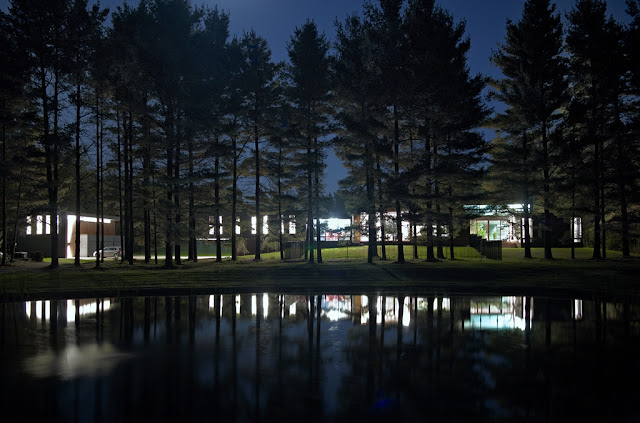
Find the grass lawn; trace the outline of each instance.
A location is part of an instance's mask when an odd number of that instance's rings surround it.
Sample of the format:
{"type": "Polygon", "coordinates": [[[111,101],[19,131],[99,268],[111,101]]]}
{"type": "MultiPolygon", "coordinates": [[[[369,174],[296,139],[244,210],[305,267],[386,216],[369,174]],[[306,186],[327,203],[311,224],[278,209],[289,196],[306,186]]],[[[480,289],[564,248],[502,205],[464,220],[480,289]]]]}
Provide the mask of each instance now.
{"type": "Polygon", "coordinates": [[[413,246],[405,246],[406,264],[395,264],[397,247],[387,247],[387,260],[376,259],[372,265],[366,262],[366,246],[323,249],[323,264],[308,264],[304,260],[281,262],[278,253],[261,254],[262,260],[256,263],[251,256],[240,257],[236,263],[226,259],[219,263],[212,259],[203,259],[195,263],[185,261],[171,269],[137,260],[133,266],[106,259],[100,269],[96,269],[94,260],[84,261],[80,267],[75,267],[72,259],[61,259],[59,269],[49,269],[50,259],[43,262],[18,262],[0,268],[0,301],[25,300],[47,298],[79,298],[136,295],[193,295],[217,292],[224,293],[237,292],[335,293],[398,292],[453,294],[457,292],[505,295],[545,295],[582,297],[589,296],[640,296],[640,257],[623,260],[618,252],[608,252],[606,260],[591,260],[591,249],[576,249],[576,260],[570,260],[570,249],[553,249],[554,261],[543,260],[543,249],[532,248],[533,259],[524,260],[522,248],[503,249],[503,262],[484,259],[470,247],[455,248],[456,260],[440,260],[436,262],[425,262],[425,248],[418,249],[419,259],[413,260],[413,246]]]}

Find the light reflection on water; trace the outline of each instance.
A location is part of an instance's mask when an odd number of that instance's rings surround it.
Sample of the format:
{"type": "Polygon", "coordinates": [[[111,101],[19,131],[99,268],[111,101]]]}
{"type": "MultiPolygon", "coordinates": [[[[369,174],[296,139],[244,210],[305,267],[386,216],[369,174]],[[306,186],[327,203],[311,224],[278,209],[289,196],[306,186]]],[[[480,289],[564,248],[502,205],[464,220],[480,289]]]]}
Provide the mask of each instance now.
{"type": "Polygon", "coordinates": [[[162,421],[194,421],[215,414],[239,421],[276,420],[314,414],[312,420],[339,421],[365,417],[375,420],[391,413],[396,421],[422,419],[426,409],[433,418],[462,421],[472,419],[506,421],[526,417],[530,421],[571,421],[590,418],[635,420],[640,416],[636,403],[639,368],[634,357],[639,352],[640,310],[636,302],[515,296],[325,295],[291,295],[263,293],[180,297],[108,298],[1,304],[0,394],[8,412],[17,409],[28,419],[47,418],[82,421],[117,421],[139,419],[162,421]]]}

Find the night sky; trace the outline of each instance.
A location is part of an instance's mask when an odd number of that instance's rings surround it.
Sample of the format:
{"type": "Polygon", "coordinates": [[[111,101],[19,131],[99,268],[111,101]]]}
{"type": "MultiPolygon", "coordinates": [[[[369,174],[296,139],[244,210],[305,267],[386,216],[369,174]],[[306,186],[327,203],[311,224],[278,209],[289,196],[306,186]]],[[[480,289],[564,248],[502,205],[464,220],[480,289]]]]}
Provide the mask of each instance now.
{"type": "MultiPolygon", "coordinates": [[[[361,13],[364,0],[201,0],[191,1],[192,5],[206,5],[213,8],[217,3],[218,8],[230,14],[230,35],[241,35],[243,31],[255,30],[258,35],[265,37],[268,41],[275,61],[287,60],[286,45],[296,26],[301,26],[308,18],[314,21],[329,40],[333,40],[335,31],[334,20],[343,20],[348,14],[361,13]]],[[[456,21],[467,20],[467,32],[471,40],[471,48],[468,58],[468,63],[472,74],[482,73],[487,76],[499,76],[498,70],[489,63],[489,56],[504,39],[506,19],[510,18],[515,21],[521,17],[524,0],[445,0],[438,3],[453,14],[456,21]]],[[[327,192],[337,191],[337,181],[347,175],[345,170],[333,154],[329,154],[325,179],[327,192]]],[[[629,22],[625,11],[625,0],[612,0],[607,2],[609,13],[622,23],[629,22]]],[[[559,0],[554,3],[563,14],[575,4],[575,0],[559,0]]],[[[116,6],[122,4],[123,0],[102,0],[101,5],[115,11],[116,6]]],[[[3,11],[7,8],[8,0],[0,0],[3,11]]],[[[137,5],[137,0],[128,0],[129,5],[137,5]]]]}

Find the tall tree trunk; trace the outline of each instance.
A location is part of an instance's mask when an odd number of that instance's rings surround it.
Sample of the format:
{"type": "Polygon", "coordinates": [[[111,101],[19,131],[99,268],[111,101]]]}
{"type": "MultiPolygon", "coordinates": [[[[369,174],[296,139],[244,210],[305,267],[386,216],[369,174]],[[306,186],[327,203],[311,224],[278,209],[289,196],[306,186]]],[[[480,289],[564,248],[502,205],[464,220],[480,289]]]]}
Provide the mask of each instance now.
{"type": "MultiPolygon", "coordinates": [[[[99,216],[101,235],[101,248],[104,252],[105,242],[104,219],[104,157],[103,153],[104,135],[103,131],[104,127],[104,122],[102,116],[100,118],[100,141],[99,145],[100,163],[99,173],[100,177],[100,216],[99,216]]],[[[105,256],[101,255],[101,261],[104,262],[104,257],[105,256]]],[[[102,114],[102,101],[100,103],[101,105],[100,110],[102,114]]]]}
{"type": "MultiPolygon", "coordinates": [[[[6,201],[7,181],[6,172],[3,172],[2,181],[2,251],[1,265],[5,265],[6,263],[8,251],[7,246],[8,237],[7,228],[7,210],[6,201]]],[[[6,163],[6,128],[4,119],[3,118],[2,127],[2,159],[3,163],[6,163]]],[[[4,102],[4,109],[6,109],[6,99],[4,102]]]]}
{"type": "Polygon", "coordinates": [[[523,183],[525,184],[524,193],[523,215],[524,217],[524,233],[522,238],[524,239],[524,258],[532,258],[531,252],[530,233],[529,221],[530,217],[530,205],[529,191],[524,180],[525,177],[528,173],[528,147],[526,131],[522,135],[523,145],[523,161],[522,165],[523,179],[523,183]]]}
{"type": "MultiPolygon", "coordinates": [[[[15,256],[16,248],[17,231],[18,227],[18,221],[20,214],[20,208],[22,192],[22,188],[24,177],[24,168],[20,167],[18,179],[18,189],[16,201],[16,209],[14,217],[13,228],[11,242],[11,257],[10,261],[13,262],[15,256]]],[[[27,141],[25,137],[24,144],[25,151],[27,147],[27,141]]]]}
{"type": "Polygon", "coordinates": [[[155,177],[154,166],[152,165],[151,171],[152,187],[153,209],[153,226],[154,248],[154,254],[155,264],[158,265],[158,256],[157,233],[157,219],[156,198],[155,181],[155,177]]]}
{"type": "Polygon", "coordinates": [[[605,194],[605,172],[604,145],[602,141],[599,141],[601,147],[600,148],[600,179],[599,183],[600,195],[600,208],[601,226],[602,236],[601,240],[602,244],[602,258],[605,259],[607,255],[606,246],[606,216],[605,207],[606,203],[605,194]]]}
{"type": "Polygon", "coordinates": [[[449,240],[450,256],[450,260],[454,260],[455,259],[454,238],[454,229],[453,208],[449,206],[449,219],[448,217],[449,225],[449,240]]]}
{"type": "Polygon", "coordinates": [[[43,94],[41,97],[43,101],[43,112],[45,148],[45,163],[47,170],[47,183],[49,206],[50,224],[51,268],[57,268],[59,264],[58,241],[57,225],[58,219],[58,196],[59,174],[59,134],[58,132],[60,73],[58,57],[56,57],[53,79],[52,110],[53,116],[53,124],[51,129],[49,126],[49,115],[48,104],[45,98],[49,95],[47,91],[46,74],[44,70],[41,73],[41,87],[43,94]]]}
{"type": "Polygon", "coordinates": [[[600,222],[600,216],[599,212],[600,208],[600,191],[599,186],[601,178],[600,177],[600,157],[599,142],[594,139],[594,160],[593,169],[594,179],[593,187],[594,215],[594,236],[593,259],[601,259],[600,247],[601,243],[600,237],[601,233],[600,222]]]}
{"type": "Polygon", "coordinates": [[[308,254],[308,262],[313,264],[315,260],[314,255],[314,232],[313,225],[314,227],[313,214],[313,195],[312,162],[311,136],[308,134],[307,143],[307,160],[308,164],[307,175],[307,186],[308,190],[307,203],[308,215],[307,222],[307,247],[305,250],[308,254]]]}
{"type": "Polygon", "coordinates": [[[128,169],[129,173],[128,180],[129,185],[128,190],[129,200],[128,198],[129,216],[129,222],[128,220],[129,227],[128,231],[129,235],[128,240],[128,261],[131,266],[134,262],[134,247],[135,243],[134,230],[134,223],[133,182],[133,162],[134,158],[133,149],[134,140],[133,123],[133,115],[130,107],[129,112],[129,121],[128,119],[130,139],[128,145],[129,152],[128,155],[129,160],[128,169]]]}
{"type": "Polygon", "coordinates": [[[315,182],[315,196],[316,218],[317,226],[316,231],[317,239],[316,243],[317,251],[317,262],[322,263],[321,233],[320,212],[320,192],[319,175],[320,171],[319,154],[319,149],[317,137],[315,137],[315,162],[314,166],[315,182]]]}
{"type": "Polygon", "coordinates": [[[373,161],[373,157],[371,151],[371,145],[366,142],[365,149],[365,162],[366,184],[367,205],[368,221],[368,234],[369,238],[368,247],[368,263],[373,263],[373,257],[377,257],[377,245],[376,216],[375,197],[374,190],[375,192],[373,161]]]}
{"type": "MultiPolygon", "coordinates": [[[[442,237],[442,221],[440,199],[440,185],[438,180],[434,180],[434,190],[435,200],[436,214],[435,219],[436,229],[436,255],[438,259],[443,259],[445,258],[443,250],[442,237]]],[[[433,155],[434,169],[437,165],[439,160],[438,149],[438,145],[436,141],[434,141],[433,146],[433,155]]]]}
{"type": "Polygon", "coordinates": [[[385,225],[385,209],[383,205],[383,197],[382,178],[382,174],[380,161],[378,152],[376,152],[377,179],[378,193],[379,209],[379,213],[381,225],[381,259],[386,260],[386,249],[385,240],[386,236],[385,225]]]}
{"type": "MultiPolygon", "coordinates": [[[[75,151],[75,183],[76,181],[75,210],[76,217],[75,224],[75,234],[74,261],[74,265],[78,267],[80,266],[80,227],[81,205],[81,191],[80,160],[81,156],[80,145],[81,109],[81,89],[79,76],[77,76],[76,93],[76,100],[75,151]]],[[[2,234],[6,234],[5,230],[2,234]]]]}
{"type": "MultiPolygon", "coordinates": [[[[188,184],[189,195],[188,215],[189,225],[188,260],[195,262],[198,260],[197,253],[196,230],[195,203],[194,171],[193,144],[193,140],[190,136],[188,140],[188,163],[189,185],[188,184]]],[[[217,176],[217,157],[216,155],[216,178],[217,176]]]]}
{"type": "MultiPolygon", "coordinates": [[[[402,221],[402,211],[400,202],[396,195],[395,205],[396,211],[396,220],[397,242],[398,250],[397,248],[398,263],[405,263],[403,244],[402,221]]],[[[394,169],[396,181],[397,184],[400,178],[399,165],[399,151],[400,137],[398,113],[396,104],[393,105],[394,125],[394,169]]]]}
{"type": "Polygon", "coordinates": [[[174,170],[174,191],[175,213],[175,233],[176,237],[175,242],[175,263],[180,266],[181,262],[181,237],[182,239],[181,222],[180,195],[181,188],[180,187],[181,182],[180,179],[180,166],[181,144],[182,133],[181,126],[182,122],[178,121],[177,127],[175,143],[174,170]]]}
{"type": "Polygon", "coordinates": [[[151,219],[149,183],[149,178],[151,170],[151,146],[148,140],[150,139],[151,133],[150,123],[146,122],[146,128],[147,140],[144,145],[143,170],[143,200],[144,214],[143,218],[144,222],[144,263],[150,263],[151,259],[151,219]]]}
{"type": "Polygon", "coordinates": [[[166,184],[166,209],[165,248],[165,267],[173,267],[172,240],[174,235],[173,226],[173,216],[172,212],[173,194],[174,183],[173,180],[173,158],[175,126],[173,118],[173,108],[170,103],[167,108],[167,141],[166,149],[167,156],[166,175],[167,179],[166,184]]]}
{"type": "Polygon", "coordinates": [[[123,263],[125,258],[124,256],[125,249],[123,227],[124,223],[123,216],[123,200],[122,177],[122,162],[121,139],[121,134],[119,106],[116,98],[116,113],[117,135],[117,154],[118,176],[118,192],[119,214],[119,225],[120,247],[122,251],[120,258],[120,262],[123,263]]]}
{"type": "Polygon", "coordinates": [[[551,250],[552,242],[551,235],[552,237],[550,208],[550,164],[548,146],[547,121],[543,119],[542,126],[543,156],[543,167],[544,189],[544,248],[544,255],[545,259],[549,260],[553,259],[551,250]]]}
{"type": "Polygon", "coordinates": [[[260,212],[260,168],[259,145],[259,139],[257,122],[254,123],[255,158],[255,169],[256,173],[255,182],[255,203],[256,221],[255,256],[254,260],[261,260],[261,246],[262,218],[260,212]]]}
{"type": "Polygon", "coordinates": [[[101,257],[104,251],[100,251],[100,200],[101,186],[100,169],[101,165],[100,161],[101,157],[100,152],[100,122],[99,99],[99,94],[96,88],[95,105],[96,129],[96,253],[96,260],[95,267],[100,268],[101,257]]]}
{"type": "Polygon", "coordinates": [[[214,218],[216,243],[216,261],[221,263],[222,259],[222,246],[220,228],[220,199],[219,192],[220,188],[219,177],[220,168],[219,163],[219,140],[217,136],[215,141],[216,145],[215,167],[214,186],[215,212],[214,218]]]}
{"type": "Polygon", "coordinates": [[[429,129],[428,129],[425,138],[425,162],[426,166],[425,173],[427,179],[426,182],[426,218],[425,223],[427,256],[425,261],[436,261],[433,248],[433,228],[432,197],[432,186],[433,182],[431,173],[432,169],[431,137],[429,129]]]}
{"type": "Polygon", "coordinates": [[[628,209],[628,202],[626,190],[627,181],[624,172],[628,167],[624,165],[628,159],[625,154],[624,149],[624,141],[621,133],[620,108],[619,100],[616,98],[614,102],[616,126],[616,137],[615,137],[618,160],[618,166],[616,166],[616,176],[619,194],[619,203],[621,218],[622,240],[622,250],[623,258],[630,258],[629,222],[628,209]]]}
{"type": "Polygon", "coordinates": [[[235,136],[233,136],[232,139],[233,163],[232,176],[232,199],[231,222],[231,253],[232,261],[236,261],[237,257],[236,246],[237,239],[236,235],[237,215],[237,162],[238,160],[237,143],[235,136]]]}
{"type": "Polygon", "coordinates": [[[278,179],[277,183],[278,197],[278,218],[279,226],[278,230],[279,234],[279,245],[280,257],[281,261],[284,261],[284,242],[283,240],[284,224],[282,212],[282,181],[281,177],[282,171],[282,148],[281,145],[278,149],[278,179]]]}

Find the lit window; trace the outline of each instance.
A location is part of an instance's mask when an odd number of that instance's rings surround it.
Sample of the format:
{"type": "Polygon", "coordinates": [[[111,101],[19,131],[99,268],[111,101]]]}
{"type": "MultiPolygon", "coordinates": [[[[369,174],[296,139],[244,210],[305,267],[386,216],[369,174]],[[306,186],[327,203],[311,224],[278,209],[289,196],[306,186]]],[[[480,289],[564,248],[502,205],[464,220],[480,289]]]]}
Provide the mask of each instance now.
{"type": "Polygon", "coordinates": [[[252,216],[251,219],[251,225],[252,229],[251,230],[251,234],[256,234],[257,232],[257,220],[256,216],[252,216]]]}
{"type": "Polygon", "coordinates": [[[46,215],[45,218],[44,224],[45,234],[50,234],[51,220],[49,215],[46,215]]]}
{"type": "Polygon", "coordinates": [[[39,215],[37,216],[36,227],[36,234],[38,235],[42,235],[43,233],[43,216],[39,215]]]}
{"type": "Polygon", "coordinates": [[[263,234],[268,234],[268,216],[263,216],[263,234]]]}
{"type": "Polygon", "coordinates": [[[237,224],[241,221],[240,220],[239,218],[236,218],[236,221],[237,223],[235,227],[236,234],[240,235],[239,234],[241,233],[241,229],[239,224],[237,224]]]}
{"type": "Polygon", "coordinates": [[[27,219],[26,235],[31,235],[32,233],[31,220],[31,216],[28,216],[27,219]]]}

